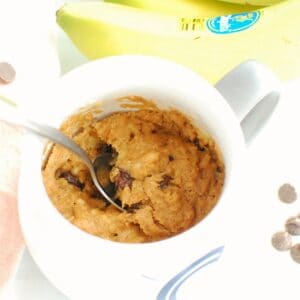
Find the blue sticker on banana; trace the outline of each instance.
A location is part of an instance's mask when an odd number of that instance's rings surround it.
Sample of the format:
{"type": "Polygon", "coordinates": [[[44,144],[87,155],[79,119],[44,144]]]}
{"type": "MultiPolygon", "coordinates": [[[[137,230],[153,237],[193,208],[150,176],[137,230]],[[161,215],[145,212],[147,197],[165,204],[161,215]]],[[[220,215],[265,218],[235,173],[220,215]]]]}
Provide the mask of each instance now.
{"type": "Polygon", "coordinates": [[[230,34],[242,31],[247,29],[254,25],[259,19],[261,15],[259,11],[254,11],[256,12],[241,13],[230,15],[217,17],[207,20],[206,24],[208,29],[214,33],[217,34],[230,34]]]}

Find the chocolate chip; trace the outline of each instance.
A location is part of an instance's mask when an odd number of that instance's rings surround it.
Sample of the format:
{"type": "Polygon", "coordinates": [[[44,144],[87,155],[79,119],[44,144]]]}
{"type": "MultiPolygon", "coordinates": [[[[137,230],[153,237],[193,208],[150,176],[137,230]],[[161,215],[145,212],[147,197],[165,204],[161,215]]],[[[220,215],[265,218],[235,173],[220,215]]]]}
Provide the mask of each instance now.
{"type": "Polygon", "coordinates": [[[174,157],[171,155],[168,156],[169,161],[174,161],[174,157]]]}
{"type": "Polygon", "coordinates": [[[217,165],[216,172],[221,173],[222,173],[222,169],[219,165],[218,167],[217,165]]]}
{"type": "Polygon", "coordinates": [[[136,202],[138,203],[135,203],[129,206],[127,205],[123,208],[127,209],[125,210],[129,212],[134,212],[136,210],[140,209],[142,205],[142,203],[140,202],[136,202]]]}
{"type": "Polygon", "coordinates": [[[156,134],[157,132],[158,131],[154,129],[150,132],[153,134],[156,134]]]}
{"type": "Polygon", "coordinates": [[[7,83],[11,83],[15,78],[16,73],[14,69],[10,64],[5,62],[1,62],[0,65],[0,81],[7,84],[7,83]]]}
{"type": "Polygon", "coordinates": [[[295,188],[291,184],[287,183],[281,186],[278,192],[278,196],[281,201],[285,203],[293,203],[297,198],[297,194],[295,188]]]}
{"type": "Polygon", "coordinates": [[[136,136],[135,135],[134,133],[130,133],[129,140],[129,141],[134,140],[132,139],[136,136]]]}
{"type": "Polygon", "coordinates": [[[297,244],[293,246],[290,251],[290,254],[292,258],[295,262],[300,264],[300,244],[297,244]]]}
{"type": "Polygon", "coordinates": [[[172,180],[174,179],[170,176],[165,174],[162,178],[163,180],[159,182],[159,186],[161,190],[163,190],[167,188],[170,184],[171,180],[172,180]]]}
{"type": "Polygon", "coordinates": [[[133,209],[139,209],[142,205],[142,203],[140,202],[133,204],[128,208],[133,209]]]}
{"type": "Polygon", "coordinates": [[[120,169],[119,168],[119,173],[116,177],[115,179],[115,183],[118,188],[123,189],[127,186],[131,188],[132,186],[133,179],[127,171],[120,169]]]}
{"type": "Polygon", "coordinates": [[[75,186],[81,190],[85,187],[85,184],[83,183],[69,171],[65,171],[65,170],[58,169],[55,174],[55,177],[60,179],[61,178],[65,179],[70,184],[75,186]]]}
{"type": "Polygon", "coordinates": [[[198,138],[194,138],[196,139],[193,139],[192,143],[196,146],[199,151],[203,152],[207,149],[205,147],[201,146],[200,141],[198,138]]]}

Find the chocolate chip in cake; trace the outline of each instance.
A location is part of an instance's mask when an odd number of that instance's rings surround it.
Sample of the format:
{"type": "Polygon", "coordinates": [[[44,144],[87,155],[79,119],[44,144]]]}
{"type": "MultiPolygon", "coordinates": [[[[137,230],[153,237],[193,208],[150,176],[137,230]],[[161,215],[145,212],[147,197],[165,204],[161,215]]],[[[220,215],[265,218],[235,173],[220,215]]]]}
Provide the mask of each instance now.
{"type": "Polygon", "coordinates": [[[159,186],[161,190],[163,190],[167,188],[170,184],[173,179],[172,177],[166,174],[162,176],[162,181],[159,182],[159,186]]]}
{"type": "Polygon", "coordinates": [[[174,157],[171,155],[169,155],[168,158],[170,162],[173,161],[174,161],[174,157]]]}
{"type": "Polygon", "coordinates": [[[127,171],[120,169],[118,174],[115,178],[115,183],[118,188],[123,189],[127,186],[131,188],[132,186],[133,179],[127,171]]]}
{"type": "Polygon", "coordinates": [[[196,146],[199,151],[203,152],[207,149],[201,145],[199,138],[194,138],[196,139],[193,139],[192,143],[196,146]]]}
{"type": "Polygon", "coordinates": [[[85,184],[83,183],[69,171],[64,170],[60,169],[57,169],[56,174],[55,172],[55,177],[61,179],[61,178],[65,179],[68,183],[75,186],[81,190],[85,187],[85,184]]]}
{"type": "Polygon", "coordinates": [[[140,202],[136,202],[138,203],[135,203],[129,206],[130,205],[125,205],[125,207],[124,207],[128,213],[129,212],[132,213],[141,208],[143,204],[140,202]]]}

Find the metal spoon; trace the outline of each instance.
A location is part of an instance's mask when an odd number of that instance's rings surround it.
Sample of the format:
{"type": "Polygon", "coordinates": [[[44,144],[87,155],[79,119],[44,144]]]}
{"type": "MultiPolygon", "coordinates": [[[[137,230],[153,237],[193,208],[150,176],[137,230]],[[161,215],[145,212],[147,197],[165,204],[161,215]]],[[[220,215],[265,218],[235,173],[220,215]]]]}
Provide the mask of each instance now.
{"type": "MultiPolygon", "coordinates": [[[[91,175],[92,180],[98,190],[104,198],[107,201],[123,212],[127,211],[123,208],[112,199],[112,193],[108,194],[102,186],[97,177],[97,173],[100,174],[104,171],[105,173],[112,158],[112,154],[107,153],[103,153],[103,156],[101,158],[101,154],[94,160],[94,164],[90,159],[85,151],[77,144],[71,139],[56,128],[33,121],[28,119],[17,110],[15,103],[11,100],[5,97],[0,95],[0,100],[4,100],[3,101],[11,106],[7,109],[7,107],[3,109],[0,118],[2,120],[13,125],[16,125],[25,129],[32,133],[37,135],[48,139],[68,149],[78,156],[87,166],[91,175]]],[[[111,189],[109,184],[107,189],[111,189]]]]}

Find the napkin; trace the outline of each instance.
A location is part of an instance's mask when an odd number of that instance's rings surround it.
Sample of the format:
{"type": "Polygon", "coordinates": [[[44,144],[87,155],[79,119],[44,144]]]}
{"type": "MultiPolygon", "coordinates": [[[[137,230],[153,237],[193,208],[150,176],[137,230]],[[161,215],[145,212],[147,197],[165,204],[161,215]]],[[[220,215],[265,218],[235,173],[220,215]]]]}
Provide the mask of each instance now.
{"type": "MultiPolygon", "coordinates": [[[[49,0],[42,1],[36,0],[11,0],[9,1],[0,1],[0,62],[6,62],[13,66],[16,72],[16,76],[12,83],[5,84],[0,81],[0,94],[13,99],[16,103],[29,106],[33,96],[40,95],[42,102],[45,90],[51,86],[53,81],[59,78],[60,70],[59,62],[51,33],[55,20],[55,11],[53,7],[53,1],[49,0]]],[[[24,247],[24,242],[19,224],[17,204],[17,191],[21,157],[21,144],[22,132],[18,129],[0,120],[0,299],[6,291],[16,272],[24,247]]],[[[0,100],[0,111],[3,104],[0,100]]]]}

